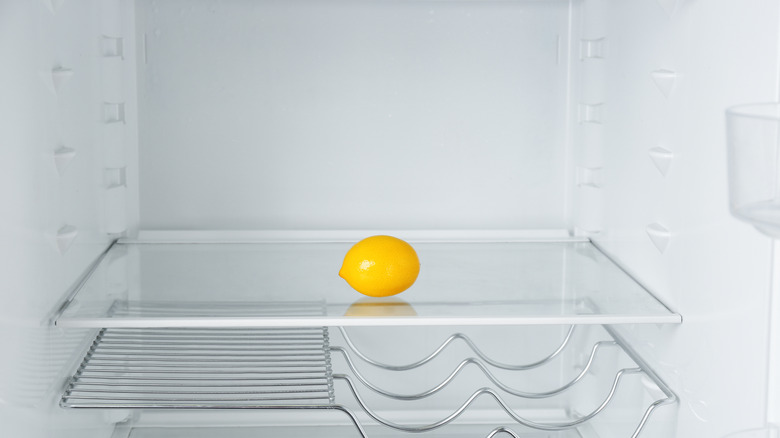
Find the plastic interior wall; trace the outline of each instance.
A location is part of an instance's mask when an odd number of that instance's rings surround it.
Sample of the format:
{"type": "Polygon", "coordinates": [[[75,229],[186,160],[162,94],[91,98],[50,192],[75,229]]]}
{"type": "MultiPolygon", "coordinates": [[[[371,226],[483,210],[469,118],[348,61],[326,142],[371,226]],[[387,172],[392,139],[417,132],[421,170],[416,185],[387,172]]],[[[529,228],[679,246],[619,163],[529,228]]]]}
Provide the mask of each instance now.
{"type": "Polygon", "coordinates": [[[96,413],[65,413],[55,404],[66,372],[74,366],[86,333],[80,330],[60,331],[53,329],[50,319],[64,295],[121,229],[123,219],[107,213],[109,205],[124,205],[124,200],[114,198],[124,190],[123,167],[111,149],[124,141],[124,131],[135,132],[129,124],[115,123],[123,98],[121,71],[129,60],[116,50],[122,47],[119,2],[46,0],[42,1],[0,1],[0,121],[0,198],[3,204],[0,219],[0,338],[0,436],[30,438],[49,437],[108,438],[115,421],[96,413]]]}
{"type": "Polygon", "coordinates": [[[593,239],[670,306],[684,316],[680,327],[628,327],[625,331],[632,344],[680,395],[678,437],[721,437],[739,430],[763,427],[768,413],[777,412],[778,405],[766,405],[767,391],[777,394],[777,365],[767,364],[771,276],[771,240],[729,214],[724,110],[741,103],[777,101],[778,95],[778,22],[780,5],[776,1],[588,0],[580,3],[578,25],[580,59],[576,65],[574,103],[580,107],[573,115],[573,163],[578,178],[572,204],[576,231],[593,239]]]}
{"type": "Polygon", "coordinates": [[[339,0],[275,2],[137,1],[139,32],[145,55],[139,69],[140,174],[140,228],[145,229],[506,229],[565,228],[566,148],[569,0],[505,2],[456,2],[339,0]]]}

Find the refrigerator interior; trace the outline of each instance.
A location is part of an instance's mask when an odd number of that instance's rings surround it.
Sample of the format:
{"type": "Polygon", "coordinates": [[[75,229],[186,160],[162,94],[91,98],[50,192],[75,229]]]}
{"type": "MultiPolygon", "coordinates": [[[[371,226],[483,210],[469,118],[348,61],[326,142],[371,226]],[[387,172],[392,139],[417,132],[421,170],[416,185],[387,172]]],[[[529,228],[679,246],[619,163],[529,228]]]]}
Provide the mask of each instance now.
{"type": "MultiPolygon", "coordinates": [[[[363,400],[385,420],[419,427],[449,416],[481,387],[506,387],[538,393],[577,384],[550,397],[523,399],[507,393],[511,413],[485,391],[454,422],[420,436],[488,436],[497,426],[495,436],[624,438],[641,426],[641,436],[721,436],[778,421],[778,315],[771,240],[729,216],[724,110],[735,104],[778,100],[779,5],[774,1],[616,0],[519,0],[497,1],[401,0],[186,1],[182,0],[0,0],[1,163],[3,277],[0,290],[0,431],[10,436],[100,438],[182,436],[360,436],[348,409],[371,437],[411,435],[375,423],[351,394],[349,376],[363,400]],[[158,354],[155,338],[188,360],[154,366],[240,370],[246,359],[228,360],[223,347],[240,357],[267,344],[237,345],[244,336],[316,343],[317,392],[345,409],[293,409],[236,409],[239,391],[222,407],[175,409],[145,406],[129,395],[122,406],[77,407],[73,374],[113,367],[105,340],[123,338],[135,346],[118,352],[120,358],[158,354]],[[368,306],[335,275],[348,243],[377,232],[408,238],[424,257],[420,282],[393,301],[368,306]],[[464,369],[437,393],[419,400],[394,400],[369,390],[358,374],[381,390],[405,394],[425,392],[461,365],[464,369]],[[585,417],[598,410],[593,419],[560,431],[520,426],[510,414],[550,425],[585,417]],[[455,336],[435,358],[420,366],[391,369],[423,359],[455,336]],[[536,365],[527,371],[507,370],[490,363],[536,365]],[[204,347],[193,360],[192,338],[204,347]],[[136,340],[153,351],[138,352],[136,340]]],[[[273,372],[304,364],[285,355],[273,372]]],[[[202,394],[222,385],[224,378],[198,383],[202,394]]],[[[133,375],[133,365],[121,360],[118,374],[133,375]]],[[[102,380],[97,390],[117,392],[102,380]]]]}

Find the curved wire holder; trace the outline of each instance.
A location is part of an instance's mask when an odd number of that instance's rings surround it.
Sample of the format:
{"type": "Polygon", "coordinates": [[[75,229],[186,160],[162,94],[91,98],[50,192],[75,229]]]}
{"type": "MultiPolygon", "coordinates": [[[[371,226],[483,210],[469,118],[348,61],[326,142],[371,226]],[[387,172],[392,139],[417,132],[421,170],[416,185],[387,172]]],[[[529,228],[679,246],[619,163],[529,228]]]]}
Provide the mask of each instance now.
{"type": "Polygon", "coordinates": [[[330,347],[330,351],[341,353],[354,376],[365,386],[375,392],[384,396],[400,400],[418,400],[432,395],[442,390],[468,365],[474,365],[494,384],[500,389],[505,392],[518,397],[532,399],[547,398],[564,392],[583,379],[590,369],[599,350],[605,347],[618,345],[613,341],[600,341],[593,345],[587,362],[580,372],[571,380],[558,388],[547,391],[535,392],[522,391],[510,387],[502,382],[477,358],[467,358],[460,362],[456,367],[443,381],[429,389],[415,394],[399,394],[382,389],[368,381],[357,368],[344,348],[336,346],[330,347]]]}
{"type": "Polygon", "coordinates": [[[505,433],[509,435],[514,438],[520,438],[519,435],[512,430],[502,426],[503,427],[498,427],[492,430],[486,437],[487,438],[491,438],[501,433],[505,433]]]}
{"type": "Polygon", "coordinates": [[[537,361],[527,364],[507,364],[493,360],[482,352],[472,340],[467,335],[460,333],[456,333],[450,336],[437,348],[431,353],[424,358],[412,363],[404,365],[396,365],[386,364],[368,357],[361,352],[355,345],[347,333],[345,327],[339,326],[338,328],[343,337],[345,342],[355,355],[364,361],[375,366],[392,371],[402,371],[414,369],[427,363],[439,356],[450,344],[459,339],[466,343],[469,348],[484,362],[494,367],[507,370],[527,370],[537,368],[551,361],[562,352],[569,343],[574,332],[576,325],[571,325],[568,329],[567,333],[559,346],[551,353],[547,356],[537,361]]]}
{"type": "Polygon", "coordinates": [[[477,390],[451,414],[440,420],[423,426],[409,426],[389,421],[380,417],[368,407],[359,394],[349,376],[341,374],[334,374],[333,378],[345,381],[356,400],[363,410],[374,420],[388,427],[405,432],[425,432],[436,429],[450,423],[460,416],[476,399],[485,394],[490,396],[508,416],[518,423],[529,428],[547,431],[559,431],[574,428],[592,419],[606,408],[612,400],[624,375],[629,374],[638,374],[644,371],[640,368],[624,368],[617,372],[607,396],[597,408],[589,413],[571,421],[554,423],[543,423],[533,421],[516,414],[500,396],[493,389],[484,387],[477,390]]]}
{"type": "MultiPolygon", "coordinates": [[[[540,392],[521,391],[507,386],[494,376],[485,365],[485,362],[497,368],[509,370],[528,370],[544,365],[561,353],[572,337],[574,326],[570,326],[566,336],[558,348],[546,357],[530,364],[516,365],[501,363],[489,358],[465,335],[458,333],[451,336],[433,352],[421,360],[405,365],[391,365],[369,358],[359,350],[351,340],[343,327],[339,327],[347,345],[353,353],[364,361],[376,367],[392,371],[404,371],[417,368],[429,362],[440,355],[442,351],[456,339],[462,339],[480,359],[472,357],[464,360],[440,383],[427,390],[414,394],[399,394],[382,389],[368,381],[357,368],[344,347],[331,346],[329,351],[341,353],[354,376],[367,388],[383,396],[399,400],[417,400],[433,395],[449,385],[458,374],[468,365],[474,365],[499,389],[509,394],[523,398],[536,399],[554,396],[568,390],[585,377],[590,369],[599,350],[608,346],[619,346],[638,367],[620,369],[616,374],[606,398],[594,410],[571,421],[552,423],[535,422],[519,415],[492,389],[484,387],[477,390],[451,414],[440,420],[423,426],[410,426],[392,422],[382,418],[367,406],[349,376],[342,374],[334,374],[332,378],[345,381],[360,407],[375,421],[386,426],[400,431],[417,433],[433,430],[451,423],[457,418],[478,398],[483,395],[489,395],[507,415],[518,424],[534,429],[546,431],[557,431],[575,428],[595,417],[609,405],[616,393],[623,377],[629,374],[643,374],[652,380],[665,397],[652,402],[644,412],[631,437],[636,438],[640,435],[651,415],[658,407],[677,402],[677,397],[671,390],[624,341],[614,330],[607,326],[603,326],[615,341],[599,341],[592,347],[588,360],[579,373],[570,381],[556,389],[540,392]]],[[[488,434],[487,438],[491,438],[500,433],[506,433],[513,437],[519,437],[512,430],[502,426],[495,429],[488,434]]]]}

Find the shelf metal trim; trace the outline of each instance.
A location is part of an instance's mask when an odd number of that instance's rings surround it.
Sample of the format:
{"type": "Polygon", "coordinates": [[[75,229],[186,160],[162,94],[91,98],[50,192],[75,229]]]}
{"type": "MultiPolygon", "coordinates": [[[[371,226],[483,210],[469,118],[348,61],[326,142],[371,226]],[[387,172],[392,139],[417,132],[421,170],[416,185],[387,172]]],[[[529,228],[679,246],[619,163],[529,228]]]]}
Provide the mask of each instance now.
{"type": "Polygon", "coordinates": [[[347,317],[313,317],[253,318],[249,317],[183,318],[71,318],[56,320],[56,326],[64,328],[131,328],[142,327],[153,328],[220,327],[242,328],[263,327],[276,327],[280,328],[330,326],[357,327],[426,326],[485,326],[508,325],[594,325],[617,324],[678,324],[683,321],[679,314],[667,315],[578,315],[554,317],[542,315],[533,315],[513,317],[497,317],[475,318],[449,317],[392,317],[367,319],[347,317]]]}
{"type": "MultiPolygon", "coordinates": [[[[636,277],[631,273],[627,267],[620,263],[600,244],[590,239],[589,243],[602,255],[622,272],[629,277],[635,279],[636,277]]],[[[644,291],[661,305],[670,313],[678,317],[679,321],[677,323],[682,323],[682,315],[675,311],[643,284],[637,281],[637,283],[644,291]]]]}
{"type": "Polygon", "coordinates": [[[87,268],[84,272],[67,291],[62,299],[49,314],[47,321],[56,325],[57,322],[63,313],[72,302],[80,290],[87,282],[98,268],[111,250],[119,241],[115,239],[109,243],[105,249],[87,268]]]}
{"type": "Polygon", "coordinates": [[[571,236],[567,229],[539,229],[461,230],[288,230],[140,230],[136,239],[121,239],[119,243],[144,244],[198,244],[221,243],[314,243],[356,242],[367,236],[383,234],[397,236],[411,242],[586,242],[586,238],[571,236]]]}

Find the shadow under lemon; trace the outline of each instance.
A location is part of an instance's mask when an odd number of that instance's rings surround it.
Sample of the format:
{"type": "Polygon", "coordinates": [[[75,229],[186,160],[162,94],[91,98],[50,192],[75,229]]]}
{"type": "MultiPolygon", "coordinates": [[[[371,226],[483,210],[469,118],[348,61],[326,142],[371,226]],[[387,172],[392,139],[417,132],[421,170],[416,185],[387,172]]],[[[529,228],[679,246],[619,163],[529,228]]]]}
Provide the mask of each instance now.
{"type": "Polygon", "coordinates": [[[387,317],[410,316],[417,316],[417,313],[411,305],[403,300],[394,297],[372,298],[366,297],[358,300],[351,304],[343,316],[352,317],[387,317]]]}

